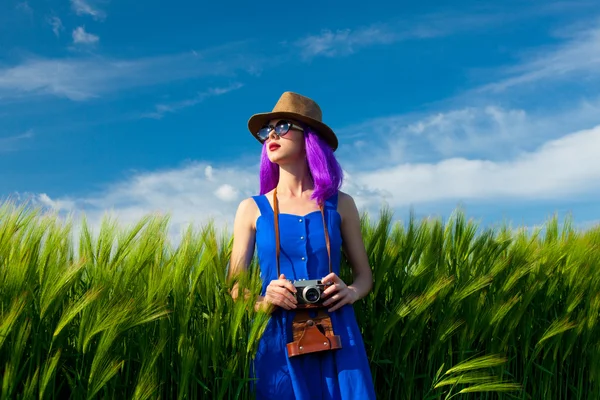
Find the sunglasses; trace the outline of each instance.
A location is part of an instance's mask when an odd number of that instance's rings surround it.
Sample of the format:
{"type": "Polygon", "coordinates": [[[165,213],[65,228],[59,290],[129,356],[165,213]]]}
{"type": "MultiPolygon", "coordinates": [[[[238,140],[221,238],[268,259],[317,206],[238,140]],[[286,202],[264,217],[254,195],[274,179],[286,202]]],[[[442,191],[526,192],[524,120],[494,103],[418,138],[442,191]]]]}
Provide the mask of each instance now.
{"type": "Polygon", "coordinates": [[[285,136],[291,128],[297,129],[303,132],[304,130],[303,128],[297,125],[285,120],[279,120],[275,126],[271,125],[266,125],[258,131],[258,135],[259,139],[263,142],[267,140],[272,130],[280,137],[285,136]]]}

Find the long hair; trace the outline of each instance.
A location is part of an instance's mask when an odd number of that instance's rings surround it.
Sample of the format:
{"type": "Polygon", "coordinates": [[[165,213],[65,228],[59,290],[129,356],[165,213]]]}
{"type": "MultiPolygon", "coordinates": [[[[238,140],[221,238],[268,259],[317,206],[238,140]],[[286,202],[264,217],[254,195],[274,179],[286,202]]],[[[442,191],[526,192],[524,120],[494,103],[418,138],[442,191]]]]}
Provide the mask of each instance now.
{"type": "MultiPolygon", "coordinates": [[[[322,139],[308,126],[303,126],[306,152],[306,158],[309,172],[314,184],[314,191],[311,198],[322,204],[326,199],[335,194],[341,188],[343,179],[343,171],[333,152],[332,148],[322,139]]],[[[262,195],[272,190],[277,186],[279,179],[279,166],[268,159],[266,144],[263,144],[261,155],[260,170],[260,194],[262,195]]]]}

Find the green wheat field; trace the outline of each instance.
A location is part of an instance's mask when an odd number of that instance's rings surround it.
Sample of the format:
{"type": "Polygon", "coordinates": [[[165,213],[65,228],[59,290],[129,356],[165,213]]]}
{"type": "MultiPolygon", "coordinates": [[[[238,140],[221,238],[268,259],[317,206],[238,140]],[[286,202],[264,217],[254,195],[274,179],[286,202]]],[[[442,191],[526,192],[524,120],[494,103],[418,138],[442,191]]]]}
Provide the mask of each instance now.
{"type": "MultiPolygon", "coordinates": [[[[122,227],[117,221],[105,219],[99,231],[92,235],[87,225],[74,238],[72,222],[33,208],[7,202],[0,206],[0,399],[251,399],[249,365],[268,316],[254,311],[251,304],[259,289],[256,272],[242,277],[242,286],[252,291],[249,300],[233,302],[229,294],[232,283],[225,279],[232,237],[218,234],[211,224],[185,233],[180,243],[174,247],[168,237],[169,218],[149,215],[134,226],[122,227]]],[[[449,219],[409,220],[394,224],[391,213],[384,208],[376,220],[363,215],[363,234],[374,274],[373,293],[354,305],[370,358],[378,399],[600,399],[600,330],[597,323],[600,309],[600,226],[576,231],[570,222],[550,218],[540,231],[516,230],[505,224],[488,229],[468,220],[460,209],[449,219]]],[[[351,280],[346,262],[342,277],[351,280]]]]}

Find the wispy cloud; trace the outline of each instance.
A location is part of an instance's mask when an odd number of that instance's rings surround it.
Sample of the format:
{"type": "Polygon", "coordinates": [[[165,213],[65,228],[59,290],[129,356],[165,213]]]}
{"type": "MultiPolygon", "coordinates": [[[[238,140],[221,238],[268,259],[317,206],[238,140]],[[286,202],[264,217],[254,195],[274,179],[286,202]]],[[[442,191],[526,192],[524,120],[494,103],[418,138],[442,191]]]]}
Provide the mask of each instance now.
{"type": "Polygon", "coordinates": [[[87,45],[97,43],[99,40],[99,36],[86,32],[84,27],[80,26],[73,30],[72,35],[74,43],[79,44],[85,44],[87,45]]]}
{"type": "Polygon", "coordinates": [[[95,3],[89,0],[71,0],[71,5],[73,9],[77,15],[88,15],[92,17],[97,20],[104,20],[106,17],[106,13],[97,7],[95,3]]]}
{"type": "Polygon", "coordinates": [[[117,217],[122,225],[134,223],[147,214],[169,214],[171,227],[170,231],[171,237],[177,239],[180,233],[191,224],[200,225],[212,220],[220,227],[227,225],[230,229],[239,200],[255,193],[258,187],[257,168],[240,170],[233,167],[222,168],[205,163],[194,163],[179,168],[134,175],[124,181],[109,186],[102,192],[82,198],[61,197],[53,198],[45,193],[36,196],[37,202],[58,211],[76,214],[83,211],[92,228],[98,227],[102,218],[106,215],[117,217]]]}
{"type": "Polygon", "coordinates": [[[551,50],[546,49],[528,56],[522,63],[505,69],[503,73],[507,77],[481,87],[480,91],[490,91],[495,92],[502,91],[515,86],[534,83],[540,81],[549,81],[560,82],[566,79],[576,78],[579,82],[591,77],[596,78],[600,77],[600,20],[595,25],[591,27],[581,28],[572,32],[563,32],[563,36],[567,34],[567,40],[551,50]]]}
{"type": "Polygon", "coordinates": [[[355,52],[360,48],[376,44],[382,44],[391,43],[399,39],[397,34],[385,28],[364,28],[354,31],[347,29],[334,31],[326,30],[317,35],[311,35],[303,38],[295,42],[295,46],[301,48],[303,58],[309,59],[319,55],[328,57],[343,56],[351,54],[355,52]]]}
{"type": "Polygon", "coordinates": [[[429,14],[409,16],[399,20],[383,21],[367,26],[363,26],[352,29],[325,29],[317,34],[308,35],[293,42],[293,46],[300,50],[302,56],[306,61],[319,56],[328,57],[339,57],[351,55],[365,48],[378,45],[387,45],[409,40],[438,38],[467,32],[472,33],[482,29],[488,31],[494,27],[517,22],[524,19],[557,14],[563,15],[576,10],[580,11],[584,8],[594,7],[593,2],[585,1],[572,3],[553,1],[542,4],[537,4],[533,7],[524,6],[517,12],[507,12],[505,8],[483,7],[484,10],[464,10],[459,13],[455,12],[434,12],[429,14]]]}
{"type": "Polygon", "coordinates": [[[304,59],[311,59],[318,56],[331,57],[338,57],[351,55],[364,48],[379,45],[387,45],[403,41],[418,39],[427,39],[443,37],[467,31],[472,31],[480,29],[488,29],[492,26],[507,22],[512,19],[521,18],[517,15],[508,15],[504,12],[474,13],[465,12],[461,13],[436,13],[414,16],[413,18],[390,22],[381,22],[368,26],[364,26],[353,29],[324,30],[317,34],[309,35],[294,42],[293,45],[300,50],[304,59]]]}
{"type": "Polygon", "coordinates": [[[55,16],[52,16],[47,18],[48,23],[52,26],[52,29],[55,35],[58,37],[60,36],[60,32],[64,30],[65,29],[62,23],[61,19],[55,16]]]}
{"type": "Polygon", "coordinates": [[[18,2],[16,6],[17,10],[18,10],[27,14],[31,15],[33,14],[33,10],[32,8],[27,1],[21,1],[23,2],[18,2]]]}
{"type": "Polygon", "coordinates": [[[364,48],[379,45],[387,45],[407,40],[436,38],[450,35],[465,31],[483,28],[498,23],[503,20],[503,16],[498,14],[461,14],[436,13],[432,14],[416,16],[411,20],[405,20],[393,22],[381,22],[368,26],[359,27],[355,29],[324,30],[317,34],[306,36],[294,42],[294,46],[299,48],[304,59],[311,59],[318,56],[331,57],[338,57],[351,55],[364,48]]]}
{"type": "Polygon", "coordinates": [[[300,50],[304,59],[311,59],[318,56],[331,57],[338,57],[351,55],[364,48],[379,45],[387,45],[403,41],[415,39],[427,39],[446,36],[460,32],[489,26],[500,21],[502,17],[497,14],[461,14],[435,13],[433,14],[416,16],[412,19],[390,22],[381,22],[368,26],[364,26],[353,29],[323,30],[318,34],[308,35],[294,42],[293,45],[300,50]]]}
{"type": "Polygon", "coordinates": [[[496,105],[493,99],[476,99],[485,105],[443,110],[426,115],[400,115],[368,120],[358,125],[337,129],[341,139],[346,146],[341,146],[340,154],[349,155],[357,151],[367,155],[362,166],[367,168],[373,165],[388,165],[411,162],[434,162],[448,158],[461,157],[482,157],[494,161],[516,156],[525,151],[532,151],[546,141],[560,137],[569,131],[583,129],[600,124],[600,97],[594,100],[572,101],[563,108],[537,111],[528,111],[522,108],[509,108],[496,105]]]}
{"type": "Polygon", "coordinates": [[[168,104],[157,104],[153,112],[146,113],[141,116],[143,118],[161,119],[166,113],[173,113],[179,110],[196,105],[204,101],[208,98],[225,94],[243,87],[243,83],[235,83],[226,87],[210,88],[208,90],[198,93],[195,97],[168,104]]]}
{"type": "Polygon", "coordinates": [[[13,67],[0,68],[0,97],[6,98],[47,95],[63,97],[76,101],[83,101],[98,97],[108,93],[139,87],[162,84],[174,81],[205,76],[217,76],[230,75],[236,72],[250,72],[258,69],[263,61],[258,57],[253,57],[240,50],[239,45],[231,45],[199,52],[200,56],[187,53],[136,59],[113,59],[97,56],[81,58],[47,59],[33,58],[13,67]]]}
{"type": "Polygon", "coordinates": [[[0,152],[6,152],[13,151],[17,150],[21,142],[25,140],[31,139],[34,135],[31,129],[20,134],[6,137],[0,137],[0,152]]]}

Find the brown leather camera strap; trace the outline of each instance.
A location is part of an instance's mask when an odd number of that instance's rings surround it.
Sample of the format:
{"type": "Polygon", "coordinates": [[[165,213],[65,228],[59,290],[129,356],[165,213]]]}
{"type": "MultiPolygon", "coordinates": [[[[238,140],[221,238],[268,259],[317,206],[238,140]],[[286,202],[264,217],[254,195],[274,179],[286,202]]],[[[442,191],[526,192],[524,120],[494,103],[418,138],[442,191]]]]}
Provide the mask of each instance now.
{"type": "MultiPolygon", "coordinates": [[[[277,196],[277,188],[275,188],[273,192],[274,223],[275,232],[276,254],[277,276],[277,280],[280,275],[280,264],[279,260],[280,256],[280,250],[279,227],[279,212],[277,196]]],[[[330,240],[324,214],[324,205],[322,202],[320,205],[320,210],[322,217],[327,250],[328,251],[329,265],[329,273],[333,272],[332,271],[331,250],[330,247],[330,240]]]]}

